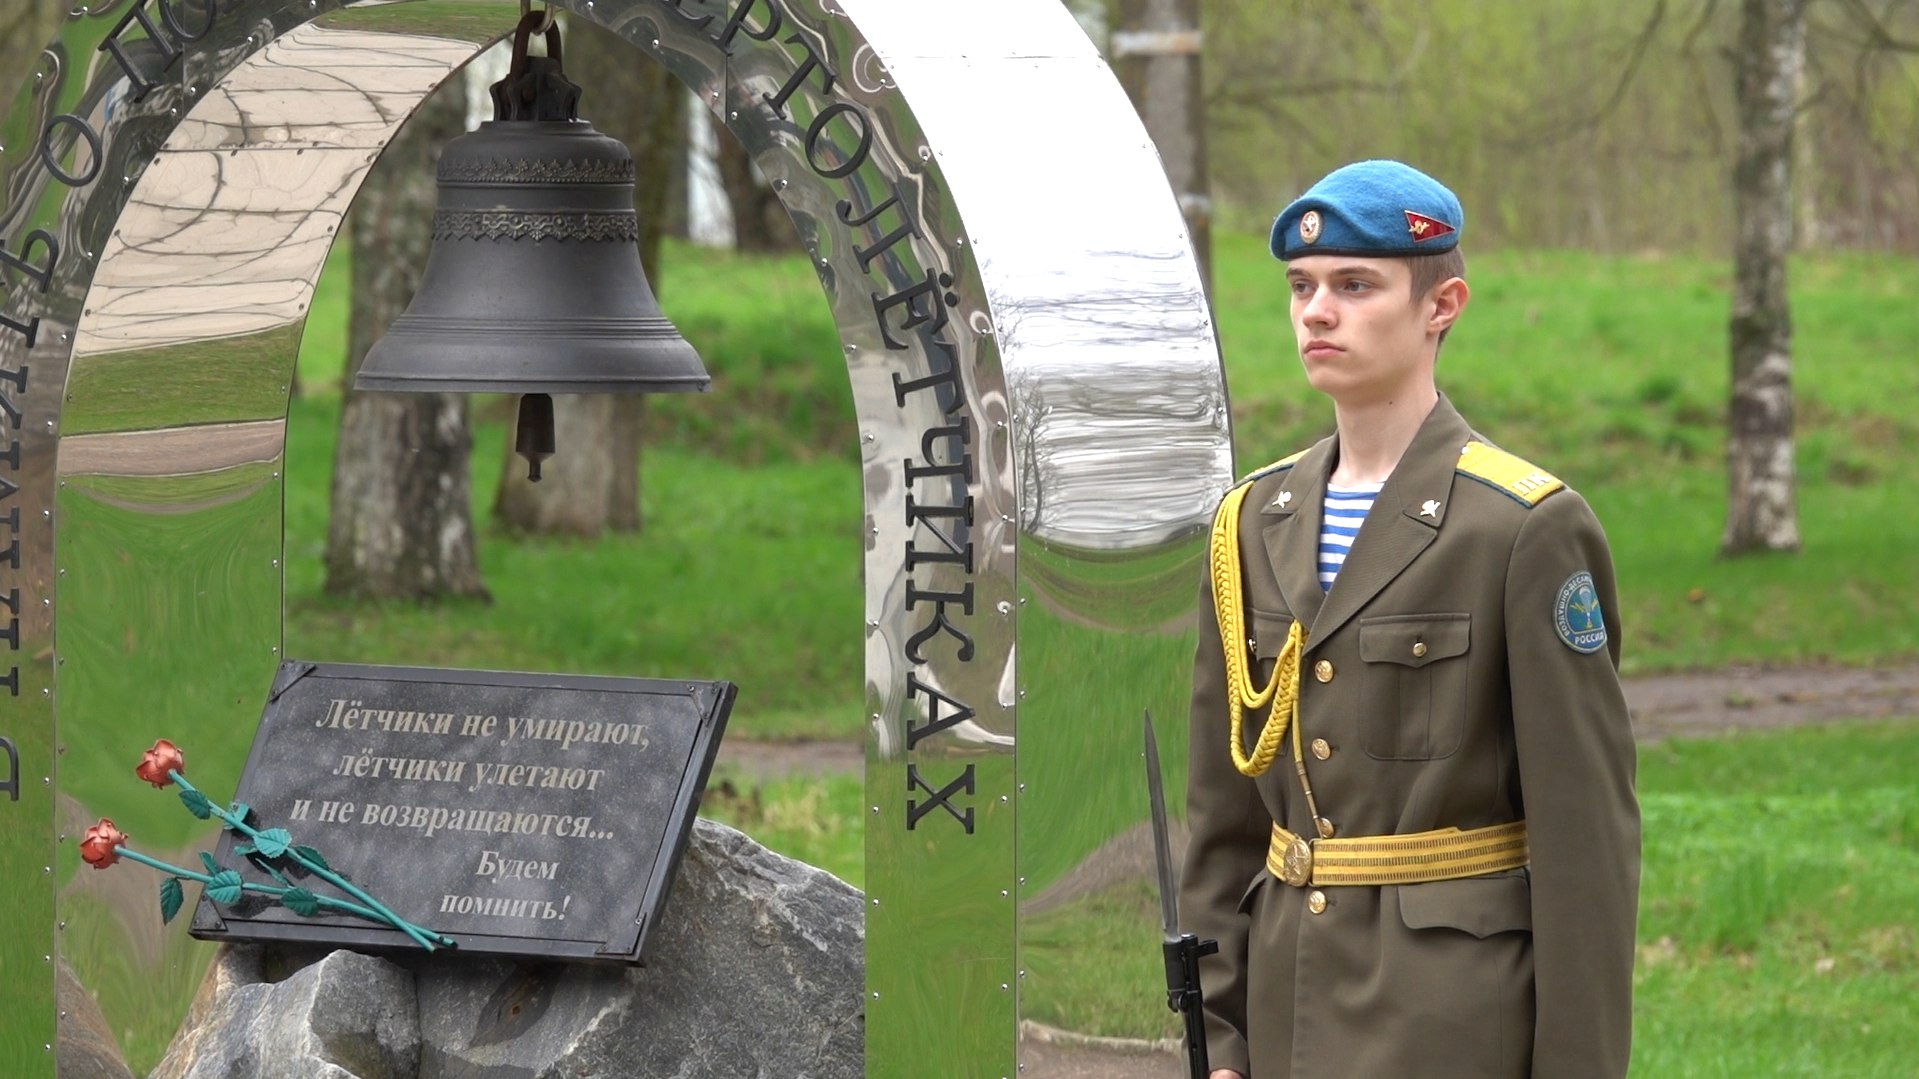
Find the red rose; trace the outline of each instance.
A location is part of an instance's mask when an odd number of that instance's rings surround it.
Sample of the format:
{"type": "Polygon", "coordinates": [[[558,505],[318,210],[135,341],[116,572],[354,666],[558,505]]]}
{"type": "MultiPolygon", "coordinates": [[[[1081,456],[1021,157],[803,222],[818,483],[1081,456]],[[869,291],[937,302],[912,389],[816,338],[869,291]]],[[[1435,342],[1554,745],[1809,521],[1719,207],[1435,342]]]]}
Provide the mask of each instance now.
{"type": "Polygon", "coordinates": [[[169,770],[185,773],[184,754],[172,742],[160,738],[146,753],[136,771],[137,776],[157,788],[164,788],[173,782],[168,774],[169,770]]]}
{"type": "Polygon", "coordinates": [[[88,829],[80,845],[82,859],[97,869],[104,869],[116,863],[119,858],[117,847],[125,843],[128,837],[118,829],[110,819],[102,818],[98,823],[88,829]]]}

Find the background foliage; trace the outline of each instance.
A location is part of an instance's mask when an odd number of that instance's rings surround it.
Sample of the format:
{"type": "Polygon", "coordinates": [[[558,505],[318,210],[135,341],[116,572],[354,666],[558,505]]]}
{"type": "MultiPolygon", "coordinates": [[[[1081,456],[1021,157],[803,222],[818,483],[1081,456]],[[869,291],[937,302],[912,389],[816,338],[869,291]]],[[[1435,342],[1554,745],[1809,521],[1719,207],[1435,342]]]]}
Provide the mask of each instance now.
{"type": "MultiPolygon", "coordinates": [[[[288,437],[288,654],[315,659],[740,679],[743,687],[730,738],[860,737],[860,489],[850,397],[827,306],[804,258],[743,258],[671,243],[661,301],[715,371],[714,395],[657,400],[644,484],[648,530],[591,542],[508,538],[482,525],[479,555],[494,604],[342,604],[319,594],[329,465],[337,418],[338,341],[326,328],[344,314],[344,256],[337,252],[315,300],[288,437]]],[[[1629,674],[1747,663],[1884,663],[1919,657],[1919,552],[1905,538],[1919,531],[1919,503],[1905,495],[1903,449],[1919,438],[1919,420],[1898,385],[1919,330],[1919,258],[1823,252],[1798,259],[1800,493],[1806,549],[1801,557],[1720,560],[1714,552],[1724,506],[1726,260],[1702,257],[1511,251],[1473,257],[1474,304],[1441,358],[1440,385],[1485,433],[1559,474],[1590,498],[1610,534],[1620,575],[1629,674]]],[[[1299,375],[1278,277],[1258,235],[1227,233],[1217,237],[1216,310],[1233,397],[1240,466],[1246,470],[1303,446],[1330,430],[1330,412],[1299,375]]],[[[476,404],[475,519],[486,522],[508,414],[498,402],[476,404]]]]}
{"type": "MultiPolygon", "coordinates": [[[[1447,180],[1467,206],[1469,248],[1578,246],[1601,252],[1722,252],[1731,238],[1731,173],[1735,135],[1732,53],[1739,5],[1721,0],[1576,0],[1407,3],[1384,0],[1202,0],[1211,176],[1228,225],[1263,226],[1284,201],[1335,166],[1366,156],[1399,156],[1447,180]]],[[[1808,63],[1796,149],[1799,244],[1919,252],[1919,5],[1907,0],[1812,0],[1808,8],[1808,63]]]]}
{"type": "MultiPolygon", "coordinates": [[[[1801,493],[1806,549],[1800,558],[1720,562],[1712,553],[1723,513],[1734,5],[1723,0],[1435,0],[1204,0],[1210,140],[1218,222],[1217,302],[1243,468],[1289,452],[1325,432],[1329,416],[1298,377],[1281,292],[1260,235],[1277,206],[1333,166],[1363,156],[1401,156],[1448,179],[1468,205],[1474,309],[1442,359],[1441,384],[1488,434],[1559,472],[1591,498],[1612,534],[1622,582],[1629,672],[1780,662],[1892,663],[1919,657],[1918,509],[1903,479],[1905,451],[1919,433],[1912,409],[1919,304],[1919,49],[1919,4],[1908,0],[1812,0],[1811,66],[1802,89],[1798,259],[1793,268],[1801,493]]],[[[320,563],[345,320],[342,247],[309,322],[288,446],[288,653],[320,659],[739,678],[744,687],[731,738],[859,737],[859,485],[844,368],[815,276],[802,259],[740,259],[672,245],[660,285],[666,308],[713,364],[716,395],[661,403],[652,413],[647,533],[585,543],[482,535],[480,560],[498,602],[428,606],[331,602],[320,594],[320,563]]],[[[1648,833],[1639,987],[1639,1071],[1655,1075],[1905,1075],[1919,1043],[1908,1005],[1919,986],[1919,956],[1910,922],[1919,818],[1907,772],[1917,746],[1911,723],[1662,746],[1647,751],[1642,778],[1648,833]]],[[[1031,926],[1032,962],[1084,981],[1083,1012],[1034,1018],[1135,1036],[1168,1033],[1160,1002],[1131,988],[1155,979],[1149,893],[1114,889],[1097,918],[1031,926]]],[[[757,782],[728,775],[716,780],[707,807],[782,850],[862,880],[858,776],[757,782]]],[[[12,0],[0,6],[0,101],[13,92],[67,4],[12,0]]],[[[494,491],[505,411],[480,401],[475,491],[494,491]]]]}

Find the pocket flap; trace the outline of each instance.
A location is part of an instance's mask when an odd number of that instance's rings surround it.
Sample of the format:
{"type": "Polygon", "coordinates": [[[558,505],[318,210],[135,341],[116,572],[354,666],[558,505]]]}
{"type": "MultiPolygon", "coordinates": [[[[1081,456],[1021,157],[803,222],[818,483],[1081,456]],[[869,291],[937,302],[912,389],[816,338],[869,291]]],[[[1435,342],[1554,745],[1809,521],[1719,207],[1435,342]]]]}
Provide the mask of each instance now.
{"type": "Polygon", "coordinates": [[[1501,875],[1398,886],[1401,919],[1410,930],[1444,927],[1462,930],[1482,939],[1495,933],[1514,930],[1532,930],[1529,878],[1520,874],[1501,875]]]}
{"type": "Polygon", "coordinates": [[[1389,662],[1415,668],[1443,659],[1463,654],[1468,650],[1470,639],[1470,613],[1442,613],[1380,617],[1362,619],[1359,628],[1359,644],[1361,659],[1367,662],[1389,662]]]}
{"type": "Polygon", "coordinates": [[[1252,652],[1257,658],[1274,660],[1283,649],[1294,621],[1290,615],[1276,614],[1253,610],[1249,627],[1253,640],[1252,652]]]}

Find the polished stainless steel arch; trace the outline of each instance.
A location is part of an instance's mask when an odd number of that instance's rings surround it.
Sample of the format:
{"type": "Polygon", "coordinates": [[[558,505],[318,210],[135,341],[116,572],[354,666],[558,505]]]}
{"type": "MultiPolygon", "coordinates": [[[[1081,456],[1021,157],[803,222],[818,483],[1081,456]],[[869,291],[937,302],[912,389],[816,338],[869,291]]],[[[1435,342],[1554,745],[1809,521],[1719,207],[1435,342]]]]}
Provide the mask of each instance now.
{"type": "MultiPolygon", "coordinates": [[[[841,335],[860,431],[866,506],[868,1069],[872,1075],[1013,1075],[1019,1020],[1077,1024],[1064,941],[1142,879],[1136,831],[1146,815],[1135,736],[1139,709],[1182,715],[1203,529],[1231,470],[1225,393],[1207,308],[1178,209],[1128,102],[1062,5],[980,0],[955,8],[882,0],[575,0],[572,17],[596,20],[672,71],[723,118],[777,188],[812,256],[841,335]]],[[[0,543],[21,543],[11,563],[0,550],[0,601],[16,588],[0,732],[19,759],[17,802],[0,786],[0,873],[36,886],[0,935],[0,1060],[37,1062],[102,1030],[56,1029],[55,973],[100,1002],[104,1034],[141,1065],[173,1034],[208,952],[160,924],[142,877],[84,872],[72,839],[97,815],[142,821],[145,846],[183,849],[208,837],[170,824],[123,775],[129,745],[160,733],[192,742],[211,771],[236,775],[279,653],[282,623],[281,481],[288,380],[321,263],[367,167],[425,95],[513,23],[514,0],[427,0],[342,7],[336,0],[103,0],[76,10],[25,81],[0,127],[0,239],[7,289],[0,305],[0,410],[17,449],[0,453],[0,543]]],[[[1142,906],[1138,934],[1150,983],[1155,932],[1142,906]]]]}

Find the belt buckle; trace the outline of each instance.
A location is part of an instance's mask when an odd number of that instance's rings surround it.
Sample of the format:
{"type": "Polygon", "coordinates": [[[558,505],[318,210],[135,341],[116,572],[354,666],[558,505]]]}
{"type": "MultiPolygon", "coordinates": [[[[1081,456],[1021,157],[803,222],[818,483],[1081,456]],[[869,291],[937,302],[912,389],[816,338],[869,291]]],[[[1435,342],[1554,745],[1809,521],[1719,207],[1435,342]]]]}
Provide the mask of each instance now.
{"type": "Polygon", "coordinates": [[[1281,879],[1286,885],[1304,889],[1312,880],[1314,854],[1312,841],[1299,836],[1293,836],[1283,856],[1281,879]]]}

